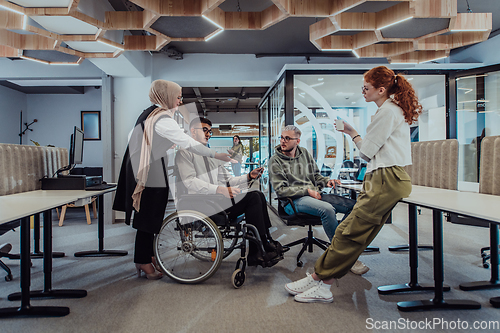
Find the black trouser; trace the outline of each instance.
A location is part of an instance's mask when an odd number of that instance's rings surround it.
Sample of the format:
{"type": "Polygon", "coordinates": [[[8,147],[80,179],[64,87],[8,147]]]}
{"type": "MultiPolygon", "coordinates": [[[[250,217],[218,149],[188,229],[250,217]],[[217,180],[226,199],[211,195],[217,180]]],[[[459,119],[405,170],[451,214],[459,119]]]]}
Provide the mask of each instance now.
{"type": "Polygon", "coordinates": [[[152,233],[137,230],[135,242],[134,259],[134,263],[141,264],[147,264],[152,262],[152,258],[154,255],[153,242],[154,244],[154,234],[152,233]]]}
{"type": "MultiPolygon", "coordinates": [[[[226,211],[231,219],[244,213],[246,217],[246,222],[255,226],[258,231],[263,244],[267,243],[268,235],[270,239],[270,235],[268,230],[271,226],[271,224],[267,208],[267,202],[263,193],[259,191],[248,191],[241,200],[237,200],[237,202],[226,211]]],[[[250,253],[255,253],[257,249],[254,244],[250,241],[250,253]]]]}

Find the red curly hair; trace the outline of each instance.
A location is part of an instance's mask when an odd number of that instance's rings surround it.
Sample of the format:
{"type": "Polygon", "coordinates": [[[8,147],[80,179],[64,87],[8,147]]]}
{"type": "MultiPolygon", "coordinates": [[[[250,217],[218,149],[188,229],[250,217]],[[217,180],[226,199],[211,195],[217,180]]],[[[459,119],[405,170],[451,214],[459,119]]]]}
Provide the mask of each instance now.
{"type": "Polygon", "coordinates": [[[376,89],[383,87],[387,90],[387,96],[391,96],[402,109],[404,114],[405,120],[410,125],[417,120],[422,111],[422,105],[419,103],[413,88],[403,75],[399,74],[395,74],[395,72],[384,66],[380,66],[371,69],[364,74],[364,80],[372,85],[376,89]]]}

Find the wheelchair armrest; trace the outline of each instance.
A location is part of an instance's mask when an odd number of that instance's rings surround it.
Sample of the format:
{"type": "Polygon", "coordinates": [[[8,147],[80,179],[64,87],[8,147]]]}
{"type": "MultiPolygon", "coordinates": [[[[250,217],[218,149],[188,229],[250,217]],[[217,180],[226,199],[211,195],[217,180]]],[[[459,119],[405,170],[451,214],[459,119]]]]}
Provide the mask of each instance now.
{"type": "MultiPolygon", "coordinates": [[[[214,209],[216,212],[220,212],[225,214],[226,218],[228,218],[227,214],[223,208],[215,201],[219,200],[223,200],[225,198],[223,195],[219,194],[203,195],[205,194],[185,194],[178,197],[178,202],[179,206],[181,206],[183,202],[187,201],[188,202],[202,202],[210,204],[214,209]]],[[[192,207],[196,209],[196,206],[192,207]]]]}

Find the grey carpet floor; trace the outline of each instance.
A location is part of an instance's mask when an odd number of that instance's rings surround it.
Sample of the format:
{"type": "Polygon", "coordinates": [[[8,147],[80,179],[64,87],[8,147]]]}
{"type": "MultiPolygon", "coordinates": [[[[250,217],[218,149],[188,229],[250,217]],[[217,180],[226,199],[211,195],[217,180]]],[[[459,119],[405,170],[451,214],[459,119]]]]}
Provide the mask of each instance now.
{"type": "MultiPolygon", "coordinates": [[[[304,277],[306,272],[312,272],[315,260],[322,253],[318,247],[303,256],[304,267],[298,268],[294,261],[300,247],[293,247],[286,255],[285,259],[272,268],[248,267],[246,283],[239,289],[234,289],[230,280],[238,256],[233,255],[226,259],[213,277],[203,283],[195,285],[178,284],[166,277],[155,282],[136,277],[132,255],[135,232],[132,228],[124,224],[106,225],[104,249],[121,249],[130,252],[126,257],[75,258],[73,252],[97,249],[97,227],[95,219],[91,225],[86,225],[83,211],[69,210],[64,226],[58,227],[55,218],[53,224],[53,251],[65,251],[66,257],[53,260],[53,289],[84,289],[88,291],[88,297],[77,299],[31,300],[32,305],[69,306],[71,311],[68,316],[57,318],[16,318],[0,320],[0,332],[363,332],[367,331],[382,332],[429,332],[437,329],[447,332],[498,331],[500,327],[472,330],[475,320],[483,325],[500,325],[500,309],[491,308],[489,297],[500,296],[500,290],[461,291],[458,287],[461,282],[490,279],[490,270],[483,268],[479,254],[480,247],[489,246],[489,229],[485,228],[444,223],[445,283],[451,286],[451,291],[444,294],[445,298],[475,300],[483,306],[480,310],[439,310],[407,313],[398,311],[396,302],[409,300],[432,299],[433,292],[410,293],[391,295],[379,295],[376,289],[379,285],[409,283],[408,253],[389,253],[387,246],[407,243],[407,207],[399,204],[394,210],[393,223],[385,226],[372,244],[381,248],[380,253],[362,255],[361,260],[370,267],[370,271],[361,277],[350,273],[339,281],[339,286],[333,286],[334,302],[330,304],[299,304],[283,289],[284,283],[304,277]],[[423,325],[427,322],[443,323],[432,327],[423,325]],[[451,329],[460,320],[462,329],[451,329]]],[[[8,282],[0,280],[0,307],[15,307],[21,303],[7,301],[8,294],[19,291],[19,261],[3,258],[4,262],[11,267],[15,280],[8,282]]],[[[306,236],[307,228],[285,226],[277,217],[273,216],[273,237],[284,243],[306,236]]],[[[419,283],[433,283],[432,251],[419,251],[419,283]]],[[[419,244],[432,244],[431,211],[424,209],[419,217],[419,244]]],[[[43,260],[33,259],[31,290],[43,289],[43,260]]],[[[19,249],[19,231],[1,235],[0,243],[11,242],[14,253],[19,249]]],[[[317,237],[325,239],[324,231],[319,227],[314,229],[317,237]]]]}

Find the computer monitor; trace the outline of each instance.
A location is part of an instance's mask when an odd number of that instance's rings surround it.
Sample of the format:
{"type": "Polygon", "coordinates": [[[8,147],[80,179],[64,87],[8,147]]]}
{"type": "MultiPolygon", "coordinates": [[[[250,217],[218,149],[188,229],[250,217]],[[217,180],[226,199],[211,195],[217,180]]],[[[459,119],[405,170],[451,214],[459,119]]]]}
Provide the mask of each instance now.
{"type": "Polygon", "coordinates": [[[72,134],[70,143],[69,162],[70,166],[76,164],[82,164],[83,162],[83,153],[84,135],[83,131],[76,126],[75,125],[73,134],[72,134]]]}

